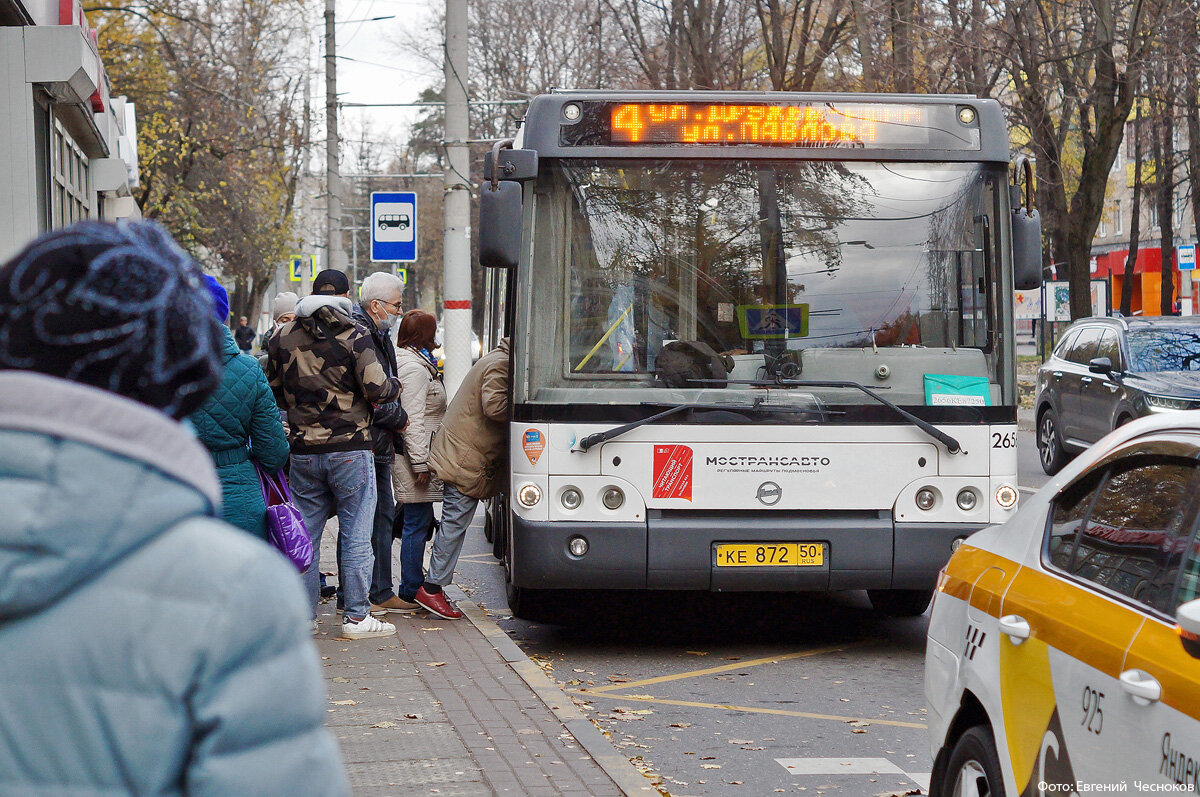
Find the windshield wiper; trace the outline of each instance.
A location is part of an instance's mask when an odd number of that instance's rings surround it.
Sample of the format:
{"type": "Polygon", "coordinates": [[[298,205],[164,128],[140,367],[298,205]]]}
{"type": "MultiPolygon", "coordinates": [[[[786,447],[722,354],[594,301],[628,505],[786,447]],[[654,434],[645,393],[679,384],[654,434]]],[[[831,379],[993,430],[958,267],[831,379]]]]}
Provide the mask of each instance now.
{"type": "Polygon", "coordinates": [[[953,437],[884,398],[860,383],[845,381],[815,381],[793,380],[779,378],[775,380],[754,380],[738,381],[738,383],[762,386],[844,388],[856,389],[890,409],[903,418],[946,446],[948,453],[955,454],[962,452],[961,444],[953,437]]]}
{"type": "Polygon", "coordinates": [[[590,448],[624,434],[639,427],[686,410],[721,410],[744,411],[761,411],[765,409],[781,412],[825,412],[817,408],[809,408],[778,406],[766,406],[763,399],[756,399],[753,404],[693,403],[674,405],[661,412],[618,427],[586,436],[578,442],[578,448],[572,450],[585,452],[590,448]]]}

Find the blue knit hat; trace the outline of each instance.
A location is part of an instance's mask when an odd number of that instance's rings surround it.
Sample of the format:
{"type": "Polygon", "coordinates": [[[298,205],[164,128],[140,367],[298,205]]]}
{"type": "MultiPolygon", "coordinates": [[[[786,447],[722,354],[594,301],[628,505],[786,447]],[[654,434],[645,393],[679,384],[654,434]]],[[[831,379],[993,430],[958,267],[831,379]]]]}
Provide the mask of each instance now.
{"type": "Polygon", "coordinates": [[[209,293],[203,286],[199,268],[160,225],[147,221],[109,223],[90,221],[51,231],[35,240],[0,269],[0,369],[27,370],[97,387],[155,407],[178,419],[199,408],[220,382],[222,337],[209,293]]]}
{"type": "Polygon", "coordinates": [[[211,296],[213,302],[215,314],[217,319],[221,324],[225,324],[228,320],[229,312],[229,300],[227,291],[213,276],[205,274],[203,280],[211,296]]]}

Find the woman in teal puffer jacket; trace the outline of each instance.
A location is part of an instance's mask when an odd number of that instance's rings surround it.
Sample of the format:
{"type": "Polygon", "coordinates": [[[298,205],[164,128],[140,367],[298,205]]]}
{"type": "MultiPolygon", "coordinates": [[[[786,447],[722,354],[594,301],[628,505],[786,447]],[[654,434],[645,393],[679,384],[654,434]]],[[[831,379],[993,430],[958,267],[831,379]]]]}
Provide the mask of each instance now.
{"type": "Polygon", "coordinates": [[[266,541],[267,535],[264,501],[253,460],[269,471],[280,470],[287,461],[289,449],[276,404],[264,373],[255,359],[241,352],[225,322],[228,312],[228,299],[225,289],[209,275],[204,280],[213,298],[217,317],[222,323],[222,358],[225,368],[221,385],[202,407],[189,418],[200,440],[211,453],[222,488],[223,519],[266,541]]]}

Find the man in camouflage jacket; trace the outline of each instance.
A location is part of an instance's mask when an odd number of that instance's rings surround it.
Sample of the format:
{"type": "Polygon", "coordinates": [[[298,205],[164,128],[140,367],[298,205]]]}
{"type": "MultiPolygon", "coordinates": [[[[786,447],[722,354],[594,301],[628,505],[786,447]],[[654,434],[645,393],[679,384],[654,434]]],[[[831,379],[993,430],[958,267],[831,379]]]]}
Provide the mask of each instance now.
{"type": "MultiPolygon", "coordinates": [[[[279,406],[287,410],[290,433],[291,460],[290,473],[295,502],[300,510],[317,551],[325,522],[336,508],[341,538],[341,573],[344,608],[342,635],[351,638],[391,635],[395,627],[375,620],[369,613],[368,591],[373,567],[371,536],[377,497],[373,445],[373,405],[397,401],[401,390],[400,381],[386,373],[378,358],[370,333],[351,320],[352,301],[343,296],[311,295],[296,303],[296,320],[285,325],[269,340],[267,374],[279,406]]],[[[304,577],[315,610],[318,599],[319,562],[315,562],[304,577]]]]}

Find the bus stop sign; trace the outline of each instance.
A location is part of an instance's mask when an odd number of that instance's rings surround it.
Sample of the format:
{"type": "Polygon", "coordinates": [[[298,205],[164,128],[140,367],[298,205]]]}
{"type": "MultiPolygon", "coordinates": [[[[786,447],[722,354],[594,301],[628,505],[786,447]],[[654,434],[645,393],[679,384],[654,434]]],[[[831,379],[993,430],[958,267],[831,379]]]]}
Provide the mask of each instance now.
{"type": "Polygon", "coordinates": [[[1196,262],[1196,244],[1189,244],[1187,245],[1181,245],[1177,247],[1177,265],[1179,270],[1194,270],[1196,262]]]}
{"type": "Polygon", "coordinates": [[[371,196],[371,260],[375,262],[415,262],[417,258],[417,200],[415,192],[373,192],[371,196]]]}

